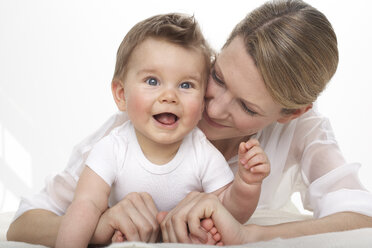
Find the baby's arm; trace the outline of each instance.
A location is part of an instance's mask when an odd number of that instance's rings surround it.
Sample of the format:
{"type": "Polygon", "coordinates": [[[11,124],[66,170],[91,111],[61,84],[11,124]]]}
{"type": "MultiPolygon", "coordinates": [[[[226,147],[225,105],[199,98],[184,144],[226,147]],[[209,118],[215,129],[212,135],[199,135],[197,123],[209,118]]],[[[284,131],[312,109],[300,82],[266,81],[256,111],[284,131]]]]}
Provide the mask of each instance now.
{"type": "Polygon", "coordinates": [[[73,200],[62,220],[58,234],[56,243],[56,247],[87,247],[96,227],[101,214],[108,208],[108,198],[110,191],[110,186],[99,176],[92,170],[86,166],[83,171],[79,179],[73,200]]]}
{"type": "Polygon", "coordinates": [[[259,198],[261,190],[261,185],[264,178],[267,177],[270,171],[270,163],[265,153],[256,139],[252,139],[247,142],[243,142],[240,144],[238,153],[239,157],[239,167],[234,180],[228,187],[219,194],[219,197],[224,205],[239,222],[244,223],[250,218],[256,208],[259,198]]]}

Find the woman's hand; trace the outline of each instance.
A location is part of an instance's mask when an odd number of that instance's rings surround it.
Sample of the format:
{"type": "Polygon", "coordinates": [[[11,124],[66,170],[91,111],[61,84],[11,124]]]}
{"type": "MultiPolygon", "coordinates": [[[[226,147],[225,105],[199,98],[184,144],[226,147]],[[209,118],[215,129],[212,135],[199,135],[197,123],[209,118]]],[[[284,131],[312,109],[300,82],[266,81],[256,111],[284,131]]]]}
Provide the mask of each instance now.
{"type": "Polygon", "coordinates": [[[156,218],[158,211],[152,198],[148,193],[130,193],[114,206],[106,210],[101,217],[91,241],[94,244],[106,244],[110,243],[116,230],[116,236],[122,237],[123,241],[133,241],[152,242],[156,242],[159,232],[159,225],[156,218]],[[123,236],[117,235],[121,233],[123,236]]]}
{"type": "Polygon", "coordinates": [[[163,242],[176,243],[193,243],[189,236],[187,224],[188,213],[193,206],[197,203],[200,198],[202,198],[205,193],[195,192],[191,192],[172,210],[165,216],[162,216],[158,218],[160,225],[162,236],[163,242]]]}
{"type": "Polygon", "coordinates": [[[234,239],[237,244],[242,238],[240,234],[244,231],[244,227],[226,210],[216,195],[197,192],[191,192],[170,212],[169,212],[161,222],[162,217],[157,219],[161,221],[160,226],[164,243],[165,242],[178,243],[195,243],[196,239],[200,240],[200,243],[208,243],[212,242],[211,237],[217,242],[214,243],[232,244],[234,239]],[[203,225],[203,220],[210,218],[215,223],[208,228],[207,225],[203,225]],[[223,238],[216,239],[215,234],[216,233],[223,238]]]}
{"type": "Polygon", "coordinates": [[[191,235],[199,238],[204,239],[206,235],[205,231],[202,229],[201,220],[206,219],[211,219],[213,223],[213,227],[216,229],[220,236],[220,242],[226,245],[244,244],[250,242],[257,241],[258,239],[260,227],[255,225],[251,225],[245,226],[239,223],[222,204],[218,198],[218,197],[212,194],[205,194],[201,197],[199,197],[198,201],[188,212],[186,220],[191,235]]]}

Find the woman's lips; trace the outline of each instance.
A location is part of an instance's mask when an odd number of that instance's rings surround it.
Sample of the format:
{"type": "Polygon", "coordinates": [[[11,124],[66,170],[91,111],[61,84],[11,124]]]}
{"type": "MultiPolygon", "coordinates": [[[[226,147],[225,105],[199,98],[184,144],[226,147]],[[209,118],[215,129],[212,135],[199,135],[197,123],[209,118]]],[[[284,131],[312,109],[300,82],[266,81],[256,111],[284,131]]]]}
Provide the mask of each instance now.
{"type": "Polygon", "coordinates": [[[208,124],[214,127],[219,128],[225,128],[226,126],[219,124],[213,121],[208,115],[206,111],[206,109],[203,114],[203,118],[207,121],[208,124]]]}

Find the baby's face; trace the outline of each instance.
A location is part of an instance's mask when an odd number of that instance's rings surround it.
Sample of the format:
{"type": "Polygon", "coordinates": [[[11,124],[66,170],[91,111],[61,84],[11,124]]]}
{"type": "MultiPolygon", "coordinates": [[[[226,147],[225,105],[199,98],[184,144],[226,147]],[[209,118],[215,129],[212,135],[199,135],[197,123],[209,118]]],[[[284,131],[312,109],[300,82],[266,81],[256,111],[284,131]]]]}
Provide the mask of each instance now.
{"type": "Polygon", "coordinates": [[[131,55],[124,81],[124,92],[126,104],[126,110],[136,130],[137,136],[140,139],[162,144],[172,144],[180,142],[197,124],[201,118],[204,106],[205,81],[203,73],[205,68],[204,59],[201,53],[195,50],[187,49],[160,39],[149,38],[137,46],[131,55]]]}

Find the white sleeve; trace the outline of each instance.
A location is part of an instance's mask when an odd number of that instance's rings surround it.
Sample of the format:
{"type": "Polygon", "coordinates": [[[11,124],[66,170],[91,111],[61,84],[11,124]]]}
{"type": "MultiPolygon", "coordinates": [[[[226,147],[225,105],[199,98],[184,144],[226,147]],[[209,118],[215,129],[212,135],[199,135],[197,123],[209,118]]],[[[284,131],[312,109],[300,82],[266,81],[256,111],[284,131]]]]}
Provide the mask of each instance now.
{"type": "Polygon", "coordinates": [[[29,210],[36,209],[42,209],[50,211],[60,216],[64,214],[71,203],[73,198],[77,182],[66,170],[52,177],[47,179],[44,188],[39,192],[31,196],[27,197],[22,197],[19,207],[14,216],[14,220],[24,213],[29,210]]]}
{"type": "Polygon", "coordinates": [[[63,215],[70,204],[72,200],[76,186],[78,180],[81,172],[84,167],[86,159],[95,143],[96,143],[102,138],[110,133],[112,129],[123,124],[128,118],[126,112],[118,112],[113,115],[97,130],[74,147],[67,165],[64,171],[55,176],[46,179],[45,187],[39,192],[31,196],[22,198],[18,209],[15,215],[14,219],[18,218],[22,214],[29,210],[36,209],[43,209],[51,211],[59,215],[63,215]]]}
{"type": "Polygon", "coordinates": [[[110,134],[99,141],[95,144],[88,157],[86,161],[86,165],[90,168],[97,174],[110,186],[113,184],[116,179],[117,171],[117,164],[118,144],[112,134],[110,134]]]}
{"type": "Polygon", "coordinates": [[[221,188],[229,183],[233,181],[234,177],[233,173],[225,159],[221,153],[205,138],[201,143],[201,149],[197,149],[198,156],[201,157],[199,165],[200,177],[202,181],[202,185],[204,192],[208,193],[213,192],[221,188]]]}
{"type": "Polygon", "coordinates": [[[358,177],[358,169],[360,168],[360,164],[355,163],[353,164],[346,164],[334,169],[325,175],[319,178],[310,185],[307,196],[310,205],[315,207],[314,210],[314,216],[319,218],[339,212],[347,211],[356,212],[367,215],[372,216],[372,194],[363,188],[356,180],[358,177]],[[354,179],[356,183],[352,183],[354,179]]]}
{"type": "Polygon", "coordinates": [[[77,182],[86,162],[88,156],[94,145],[104,137],[108,135],[114,128],[120,126],[128,120],[127,112],[120,112],[120,111],[110,117],[102,126],[89,136],[85,138],[85,139],[75,146],[70,156],[66,169],[66,171],[72,175],[77,182]]]}
{"type": "Polygon", "coordinates": [[[298,120],[294,136],[293,142],[291,146],[298,159],[301,166],[301,173],[303,180],[308,187],[302,198],[304,207],[313,211],[316,218],[323,217],[337,212],[350,211],[372,216],[372,194],[365,189],[358,178],[359,165],[354,163],[347,163],[342,154],[335,139],[331,126],[328,120],[312,110],[307,114],[298,120]]]}

